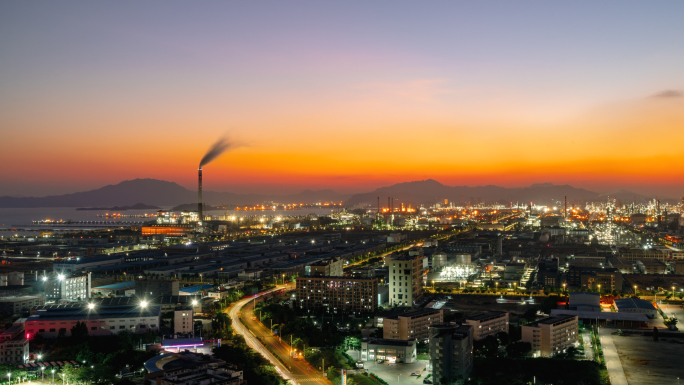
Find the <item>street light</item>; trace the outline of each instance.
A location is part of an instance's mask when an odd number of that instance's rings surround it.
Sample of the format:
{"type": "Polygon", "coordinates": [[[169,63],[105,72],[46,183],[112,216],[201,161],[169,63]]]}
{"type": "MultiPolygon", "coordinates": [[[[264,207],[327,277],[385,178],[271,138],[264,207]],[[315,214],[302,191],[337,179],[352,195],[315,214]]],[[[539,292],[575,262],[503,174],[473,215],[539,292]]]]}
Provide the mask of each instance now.
{"type": "Polygon", "coordinates": [[[43,382],[44,380],[44,374],[45,366],[42,366],[41,369],[41,376],[43,382]]]}
{"type": "Polygon", "coordinates": [[[90,310],[94,309],[95,305],[94,303],[89,303],[88,306],[87,306],[89,310],[90,310]]]}
{"type": "Polygon", "coordinates": [[[54,385],[55,380],[54,382],[54,379],[55,370],[53,368],[52,372],[52,376],[53,378],[52,379],[53,381],[52,381],[54,385]]]}
{"type": "Polygon", "coordinates": [[[8,372],[9,381],[8,384],[11,385],[11,372],[8,372]]]}
{"type": "Polygon", "coordinates": [[[146,308],[148,304],[148,302],[143,300],[140,304],[141,308],[146,308]]]}

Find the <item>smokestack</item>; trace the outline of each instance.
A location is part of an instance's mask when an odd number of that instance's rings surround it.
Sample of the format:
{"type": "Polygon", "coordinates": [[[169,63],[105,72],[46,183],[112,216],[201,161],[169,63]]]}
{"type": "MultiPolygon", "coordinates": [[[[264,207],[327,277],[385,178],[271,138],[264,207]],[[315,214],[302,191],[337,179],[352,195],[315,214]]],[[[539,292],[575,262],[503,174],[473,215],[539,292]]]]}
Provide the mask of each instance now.
{"type": "Polygon", "coordinates": [[[388,197],[388,211],[390,208],[390,197],[388,197]]]}
{"type": "Polygon", "coordinates": [[[565,196],[565,203],[564,212],[564,216],[567,220],[567,196],[565,196]]]}
{"type": "Polygon", "coordinates": [[[203,212],[202,191],[202,168],[200,167],[198,171],[198,209],[199,221],[203,223],[203,212]]]}

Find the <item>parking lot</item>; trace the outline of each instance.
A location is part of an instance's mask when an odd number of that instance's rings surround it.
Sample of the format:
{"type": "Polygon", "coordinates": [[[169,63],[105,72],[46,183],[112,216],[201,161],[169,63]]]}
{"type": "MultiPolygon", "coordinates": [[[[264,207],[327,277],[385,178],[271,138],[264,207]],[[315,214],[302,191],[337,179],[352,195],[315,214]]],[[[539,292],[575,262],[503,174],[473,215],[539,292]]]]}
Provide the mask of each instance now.
{"type": "Polygon", "coordinates": [[[684,353],[684,339],[662,338],[657,342],[653,341],[652,337],[637,335],[618,336],[613,334],[613,341],[616,347],[628,384],[635,385],[677,384],[677,378],[684,379],[684,366],[682,366],[682,357],[684,353]],[[678,343],[669,341],[680,341],[678,343]]]}
{"type": "Polygon", "coordinates": [[[391,364],[387,362],[380,364],[374,361],[364,362],[364,368],[369,370],[369,372],[374,373],[387,382],[391,384],[397,383],[400,384],[422,384],[429,371],[425,370],[429,361],[425,360],[418,360],[409,364],[391,364]],[[420,377],[411,375],[411,373],[419,373],[420,377]]]}

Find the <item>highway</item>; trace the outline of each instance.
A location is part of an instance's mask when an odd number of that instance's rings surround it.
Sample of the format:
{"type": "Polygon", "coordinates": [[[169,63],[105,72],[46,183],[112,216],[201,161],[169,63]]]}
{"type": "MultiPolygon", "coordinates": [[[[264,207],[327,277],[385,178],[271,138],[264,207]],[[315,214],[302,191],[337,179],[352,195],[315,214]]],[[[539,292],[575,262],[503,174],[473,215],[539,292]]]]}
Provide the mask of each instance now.
{"type": "MultiPolygon", "coordinates": [[[[292,384],[319,384],[330,385],[329,381],[317,370],[312,367],[304,360],[294,360],[289,357],[290,346],[272,336],[269,329],[263,326],[260,322],[253,320],[252,306],[244,306],[252,303],[256,298],[247,298],[237,302],[226,311],[231,319],[234,331],[243,336],[248,346],[257,351],[263,356],[275,367],[277,372],[285,379],[291,381],[292,384]],[[287,363],[287,367],[270,352],[275,352],[281,360],[287,363]]],[[[285,288],[282,284],[271,290],[260,294],[261,295],[285,288]]]]}

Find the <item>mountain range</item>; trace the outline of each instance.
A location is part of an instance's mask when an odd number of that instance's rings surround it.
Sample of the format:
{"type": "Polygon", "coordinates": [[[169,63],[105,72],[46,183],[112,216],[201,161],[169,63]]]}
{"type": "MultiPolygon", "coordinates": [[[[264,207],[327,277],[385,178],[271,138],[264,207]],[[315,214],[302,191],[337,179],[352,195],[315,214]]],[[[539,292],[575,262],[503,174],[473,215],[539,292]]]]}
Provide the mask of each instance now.
{"type": "MultiPolygon", "coordinates": [[[[556,185],[548,183],[538,184],[520,188],[508,188],[492,185],[471,187],[465,186],[448,186],[431,179],[426,180],[407,182],[379,188],[371,192],[355,194],[344,194],[329,190],[305,190],[297,194],[283,196],[203,191],[203,201],[208,204],[217,205],[250,205],[273,201],[283,203],[343,202],[348,206],[367,207],[376,207],[379,196],[381,207],[387,206],[387,197],[394,198],[394,207],[398,207],[403,203],[407,205],[432,204],[446,199],[455,203],[497,202],[505,204],[518,202],[522,204],[529,202],[554,205],[563,202],[566,195],[569,203],[579,204],[589,201],[598,201],[613,197],[626,203],[634,201],[641,202],[653,198],[623,190],[609,194],[603,194],[567,185],[556,185]]],[[[197,202],[197,192],[181,186],[174,182],[151,179],[136,179],[121,182],[115,185],[108,185],[98,189],[70,194],[41,197],[0,197],[0,208],[8,208],[110,206],[128,206],[140,203],[165,207],[169,207],[197,202]]]]}

